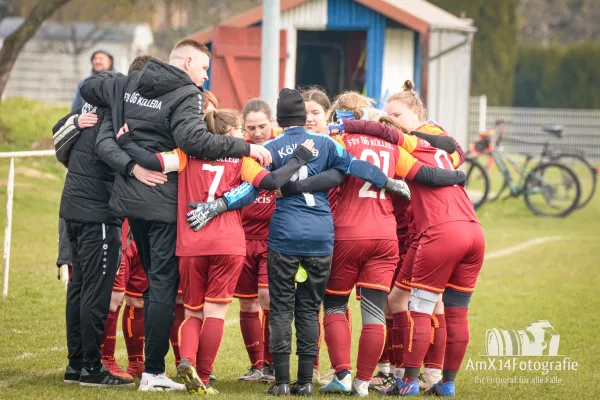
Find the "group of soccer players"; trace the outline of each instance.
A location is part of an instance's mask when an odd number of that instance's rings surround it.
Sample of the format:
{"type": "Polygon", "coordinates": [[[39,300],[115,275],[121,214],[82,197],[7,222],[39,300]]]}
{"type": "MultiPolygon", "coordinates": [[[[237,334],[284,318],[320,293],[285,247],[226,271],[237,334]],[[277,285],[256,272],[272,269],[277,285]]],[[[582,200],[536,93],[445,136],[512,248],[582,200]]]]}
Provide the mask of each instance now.
{"type": "MultiPolygon", "coordinates": [[[[267,103],[259,99],[248,100],[241,112],[220,109],[212,93],[205,91],[205,120],[212,134],[244,137],[253,144],[275,143],[285,132],[298,126],[314,134],[330,136],[336,147],[380,169],[389,178],[405,178],[410,189],[410,200],[386,190],[384,186],[341,173],[336,168],[311,173],[311,164],[320,154],[312,138],[289,148],[289,162],[270,173],[250,158],[206,161],[188,157],[179,150],[169,153],[144,154],[123,128],[117,142],[143,167],[164,172],[179,171],[177,255],[179,259],[180,287],[171,338],[179,374],[190,391],[202,394],[218,393],[210,384],[212,370],[223,337],[224,321],[228,306],[235,297],[240,301],[240,326],[251,367],[239,380],[273,382],[275,387],[269,394],[313,394],[311,390],[284,390],[285,383],[274,368],[270,329],[273,325],[269,284],[276,278],[267,274],[268,255],[274,239],[268,235],[277,203],[287,197],[301,197],[310,208],[312,193],[327,193],[334,222],[333,252],[322,283],[325,291],[319,325],[319,344],[323,335],[331,361],[331,372],[319,378],[319,355],[311,359],[312,383],[319,383],[321,393],[353,393],[363,396],[374,390],[390,395],[432,394],[442,396],[454,396],[454,381],[469,343],[467,309],[484,256],[484,234],[464,188],[464,174],[455,171],[465,159],[461,148],[438,124],[427,120],[424,105],[408,80],[403,90],[388,97],[384,112],[374,109],[371,101],[355,91],[339,95],[332,105],[326,94],[317,88],[302,92],[304,113],[289,107],[290,116],[277,114],[278,124],[267,103]],[[362,322],[355,378],[350,358],[352,334],[348,299],[354,289],[361,305],[362,322]],[[243,180],[261,190],[246,207],[235,211],[244,204],[243,180]]],[[[130,379],[143,373],[144,319],[142,295],[148,284],[126,221],[123,228],[123,258],[115,283],[102,349],[102,363],[115,375],[130,379]],[[118,315],[124,292],[126,306],[122,325],[129,361],[126,372],[116,364],[114,356],[118,315]]],[[[306,266],[298,265],[297,285],[302,283],[301,272],[306,266]]]]}

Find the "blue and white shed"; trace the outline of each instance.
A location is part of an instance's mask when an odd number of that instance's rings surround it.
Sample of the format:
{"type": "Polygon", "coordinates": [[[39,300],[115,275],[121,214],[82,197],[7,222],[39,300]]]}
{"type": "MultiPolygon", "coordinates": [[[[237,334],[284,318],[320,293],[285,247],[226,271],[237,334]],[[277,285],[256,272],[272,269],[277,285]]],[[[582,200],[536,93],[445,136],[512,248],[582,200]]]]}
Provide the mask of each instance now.
{"type": "MultiPolygon", "coordinates": [[[[323,87],[332,98],[345,90],[357,90],[381,103],[389,93],[400,90],[405,79],[412,79],[425,101],[429,111],[429,117],[442,125],[462,143],[466,145],[472,35],[476,30],[470,20],[457,17],[424,0],[281,0],[281,59],[280,86],[297,87],[316,85],[323,87]]],[[[210,87],[224,107],[240,108],[247,99],[258,96],[260,85],[260,28],[262,21],[262,6],[225,21],[217,26],[189,36],[212,47],[213,58],[210,74],[210,87]]]]}

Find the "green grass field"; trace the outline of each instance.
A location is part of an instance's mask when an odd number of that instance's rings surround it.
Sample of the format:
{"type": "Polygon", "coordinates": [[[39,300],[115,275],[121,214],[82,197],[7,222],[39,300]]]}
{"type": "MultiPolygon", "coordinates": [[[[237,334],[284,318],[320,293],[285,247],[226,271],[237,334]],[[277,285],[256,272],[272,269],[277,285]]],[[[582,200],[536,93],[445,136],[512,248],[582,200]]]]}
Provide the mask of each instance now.
{"type": "MultiPolygon", "coordinates": [[[[470,312],[471,343],[457,382],[458,397],[466,399],[521,399],[525,398],[554,399],[593,399],[600,395],[600,384],[597,379],[600,362],[600,343],[596,337],[600,328],[600,275],[597,261],[600,257],[600,200],[596,199],[586,208],[564,219],[545,219],[534,217],[526,208],[521,199],[485,205],[479,212],[486,235],[488,256],[481,274],[470,312]],[[486,361],[485,333],[490,328],[523,329],[536,320],[548,320],[560,335],[559,357],[544,357],[543,361],[567,358],[578,363],[576,371],[551,371],[547,375],[534,371],[484,371],[466,370],[467,362],[486,361]],[[516,383],[493,383],[496,378],[514,378],[516,383]],[[533,239],[553,238],[535,245],[533,239]],[[545,383],[547,377],[561,383],[545,383]],[[543,382],[531,383],[538,376],[543,382]]],[[[20,159],[15,162],[16,174],[9,296],[0,302],[0,399],[107,399],[185,398],[188,393],[142,393],[127,389],[94,389],[63,385],[62,374],[67,362],[64,315],[65,292],[56,277],[57,215],[64,170],[54,159],[20,159]]],[[[213,371],[219,380],[213,385],[221,392],[220,398],[263,399],[263,384],[240,384],[235,380],[245,372],[249,364],[239,330],[238,305],[234,302],[227,316],[225,338],[213,371]]],[[[8,160],[0,161],[0,220],[4,221],[8,160]]],[[[360,328],[359,305],[353,301],[355,345],[360,328]]],[[[117,359],[123,366],[127,359],[123,339],[117,341],[117,359]]],[[[321,359],[321,374],[327,373],[329,362],[324,344],[321,359]]],[[[168,359],[168,374],[176,373],[171,353],[168,359]]],[[[543,360],[532,356],[518,361],[543,360]]]]}

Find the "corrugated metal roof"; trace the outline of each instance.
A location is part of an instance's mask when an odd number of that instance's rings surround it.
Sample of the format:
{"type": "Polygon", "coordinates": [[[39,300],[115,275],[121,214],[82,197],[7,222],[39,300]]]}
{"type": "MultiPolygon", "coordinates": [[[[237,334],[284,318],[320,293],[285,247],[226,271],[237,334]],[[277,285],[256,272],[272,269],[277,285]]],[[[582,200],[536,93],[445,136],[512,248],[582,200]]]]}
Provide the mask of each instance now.
{"type": "Polygon", "coordinates": [[[470,20],[460,18],[424,0],[382,0],[422,20],[427,21],[430,31],[441,30],[450,30],[470,32],[476,31],[470,20]]]}
{"type": "MultiPolygon", "coordinates": [[[[72,34],[71,30],[74,26],[77,40],[83,40],[92,41],[97,40],[119,42],[133,39],[137,25],[131,24],[106,24],[100,25],[90,22],[76,22],[72,24],[62,24],[50,21],[45,21],[35,34],[35,39],[60,40],[72,40],[72,34]]],[[[4,18],[0,22],[0,37],[6,37],[16,30],[23,22],[25,18],[19,17],[4,18]]]]}

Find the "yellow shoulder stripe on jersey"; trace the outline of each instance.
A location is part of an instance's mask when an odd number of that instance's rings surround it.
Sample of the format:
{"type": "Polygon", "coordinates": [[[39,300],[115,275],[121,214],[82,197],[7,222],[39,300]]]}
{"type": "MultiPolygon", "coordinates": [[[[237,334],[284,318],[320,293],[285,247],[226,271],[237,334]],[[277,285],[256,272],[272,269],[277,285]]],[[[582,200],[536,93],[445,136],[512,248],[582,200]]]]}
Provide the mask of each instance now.
{"type": "Polygon", "coordinates": [[[402,147],[399,147],[399,157],[398,162],[395,169],[396,175],[403,177],[408,177],[413,167],[418,161],[418,160],[402,147]]]}
{"type": "Polygon", "coordinates": [[[404,141],[401,147],[402,148],[406,151],[406,152],[411,153],[414,151],[418,144],[418,137],[413,135],[403,134],[404,136],[404,141]]]}
{"type": "Polygon", "coordinates": [[[267,172],[269,171],[264,170],[262,166],[254,159],[250,157],[244,157],[242,161],[241,178],[248,183],[253,184],[255,178],[263,171],[267,172]]]}
{"type": "Polygon", "coordinates": [[[346,144],[343,139],[344,139],[345,134],[340,134],[342,135],[334,135],[329,137],[333,139],[333,140],[343,148],[346,149],[346,144]]]}
{"type": "Polygon", "coordinates": [[[417,131],[425,133],[434,135],[447,134],[447,132],[446,132],[438,126],[430,123],[427,123],[416,129],[417,131]]]}
{"type": "Polygon", "coordinates": [[[452,160],[452,164],[454,168],[458,168],[460,165],[460,157],[458,153],[459,152],[455,152],[450,154],[451,160],[452,160]]]}

